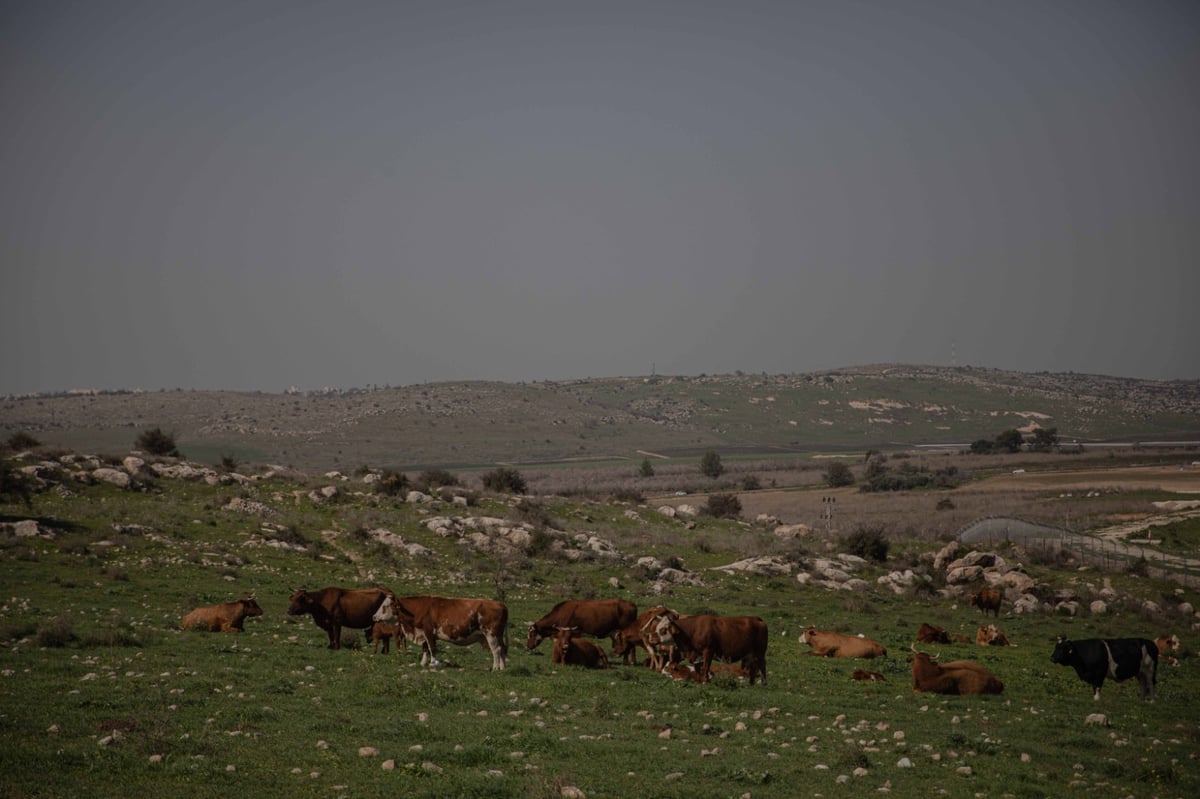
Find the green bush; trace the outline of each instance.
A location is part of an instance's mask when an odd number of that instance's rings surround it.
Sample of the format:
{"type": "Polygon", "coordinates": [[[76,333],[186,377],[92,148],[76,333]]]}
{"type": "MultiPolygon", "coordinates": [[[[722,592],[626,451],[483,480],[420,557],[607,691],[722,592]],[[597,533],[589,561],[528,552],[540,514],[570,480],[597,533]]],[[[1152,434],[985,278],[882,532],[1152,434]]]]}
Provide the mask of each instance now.
{"type": "Polygon", "coordinates": [[[705,514],[718,518],[726,518],[735,519],[739,517],[742,511],[742,506],[739,499],[735,494],[718,493],[709,495],[707,503],[704,509],[705,514]]]}
{"type": "Polygon", "coordinates": [[[438,468],[424,470],[417,479],[416,483],[417,489],[425,493],[432,494],[440,487],[451,487],[460,485],[458,478],[452,473],[447,470],[438,468]]]}
{"type": "Polygon", "coordinates": [[[844,487],[849,486],[854,484],[855,480],[853,473],[849,466],[845,462],[835,460],[830,462],[825,470],[825,481],[828,487],[833,488],[844,487]]]}
{"type": "Polygon", "coordinates": [[[751,474],[742,479],[742,490],[747,491],[753,491],[760,490],[762,486],[759,478],[755,475],[751,474]]]}
{"type": "Polygon", "coordinates": [[[397,472],[390,470],[384,470],[381,477],[375,484],[375,493],[382,494],[388,496],[406,496],[410,488],[409,480],[406,474],[402,472],[397,472]]]}
{"type": "Polygon", "coordinates": [[[31,499],[34,492],[34,484],[28,477],[16,469],[10,461],[0,459],[0,502],[7,503],[21,501],[27,508],[31,506],[31,499]]]}
{"type": "Polygon", "coordinates": [[[6,442],[7,446],[14,451],[21,451],[34,449],[41,446],[41,442],[26,432],[22,431],[18,431],[9,436],[6,442]]]}
{"type": "Polygon", "coordinates": [[[525,480],[516,469],[509,467],[499,467],[481,476],[482,484],[488,490],[498,493],[516,494],[521,495],[526,493],[527,487],[525,480]]]}
{"type": "Polygon", "coordinates": [[[886,562],[890,545],[881,527],[860,525],[857,529],[843,539],[841,543],[842,550],[846,552],[868,560],[886,562]]]}
{"type": "Polygon", "coordinates": [[[49,648],[61,648],[77,640],[70,620],[64,616],[57,616],[39,625],[33,640],[36,646],[49,648]]]}
{"type": "Polygon", "coordinates": [[[135,441],[135,447],[152,455],[178,457],[180,453],[177,447],[174,434],[165,432],[158,426],[140,432],[135,441]]]}
{"type": "Polygon", "coordinates": [[[720,476],[725,470],[720,458],[719,454],[712,450],[704,452],[699,467],[702,474],[714,479],[720,476]]]}

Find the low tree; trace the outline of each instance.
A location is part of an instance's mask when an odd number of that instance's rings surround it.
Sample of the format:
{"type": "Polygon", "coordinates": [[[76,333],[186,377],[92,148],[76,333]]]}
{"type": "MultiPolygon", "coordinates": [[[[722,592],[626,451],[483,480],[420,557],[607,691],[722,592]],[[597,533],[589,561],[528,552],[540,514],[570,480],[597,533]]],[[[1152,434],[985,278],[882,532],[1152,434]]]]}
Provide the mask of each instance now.
{"type": "Polygon", "coordinates": [[[14,451],[18,451],[31,450],[41,446],[41,442],[28,433],[23,431],[18,431],[9,436],[6,443],[9,448],[14,451]]]}
{"type": "Polygon", "coordinates": [[[712,450],[708,450],[702,456],[699,467],[702,474],[714,479],[720,476],[725,470],[718,453],[712,450]]]}
{"type": "Polygon", "coordinates": [[[7,459],[0,459],[0,502],[22,502],[27,508],[31,507],[31,500],[34,490],[33,482],[21,472],[7,459]]]}
{"type": "Polygon", "coordinates": [[[970,448],[970,453],[978,455],[995,453],[996,446],[995,441],[988,439],[979,439],[971,443],[970,448]]]}
{"type": "Polygon", "coordinates": [[[726,518],[735,519],[739,517],[742,511],[742,506],[737,496],[730,493],[718,493],[709,495],[704,512],[708,515],[718,518],[726,518]]]}
{"type": "Polygon", "coordinates": [[[482,475],[481,479],[484,487],[489,490],[499,493],[518,494],[525,494],[527,490],[526,482],[522,475],[515,469],[510,467],[500,467],[482,475]]]}
{"type": "Polygon", "coordinates": [[[158,426],[142,431],[135,440],[135,447],[152,455],[159,456],[169,456],[178,457],[180,453],[177,447],[174,434],[165,432],[158,426]]]}
{"type": "Polygon", "coordinates": [[[432,493],[439,487],[449,487],[458,486],[460,483],[457,477],[452,473],[445,469],[439,468],[431,468],[422,472],[417,481],[417,485],[420,490],[426,493],[432,493]]]}
{"type": "Polygon", "coordinates": [[[1043,428],[1039,427],[1033,431],[1033,439],[1029,446],[1031,450],[1042,452],[1049,452],[1054,450],[1059,444],[1059,438],[1056,427],[1048,428],[1043,428]]]}
{"type": "Polygon", "coordinates": [[[855,480],[853,473],[849,466],[842,461],[834,460],[829,463],[826,468],[824,477],[827,485],[831,488],[846,487],[854,484],[855,480]]]}
{"type": "Polygon", "coordinates": [[[644,458],[639,469],[639,473],[641,477],[646,478],[654,476],[655,472],[649,458],[644,458]]]}
{"type": "Polygon", "coordinates": [[[859,525],[852,533],[842,540],[841,547],[843,551],[869,560],[873,560],[881,563],[886,561],[890,547],[889,543],[882,526],[870,525],[859,525]]]}
{"type": "Polygon", "coordinates": [[[1024,443],[1023,435],[1017,429],[1009,429],[1001,433],[996,436],[996,444],[998,449],[1011,453],[1015,453],[1020,451],[1024,443]]]}

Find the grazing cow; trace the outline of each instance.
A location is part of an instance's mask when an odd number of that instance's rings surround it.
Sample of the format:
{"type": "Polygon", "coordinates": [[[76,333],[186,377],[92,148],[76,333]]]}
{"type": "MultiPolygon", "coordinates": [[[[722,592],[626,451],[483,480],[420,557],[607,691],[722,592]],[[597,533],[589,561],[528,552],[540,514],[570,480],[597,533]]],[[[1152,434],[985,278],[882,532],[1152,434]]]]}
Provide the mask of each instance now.
{"type": "Polygon", "coordinates": [[[214,632],[242,632],[245,618],[263,616],[263,611],[252,595],[236,601],[210,606],[195,608],[182,619],[182,628],[186,630],[193,628],[200,630],[214,632]]]}
{"type": "Polygon", "coordinates": [[[873,640],[860,636],[855,636],[827,630],[819,630],[811,625],[804,630],[799,639],[800,643],[813,647],[808,654],[825,657],[871,658],[888,656],[886,648],[873,640]]]}
{"type": "Polygon", "coordinates": [[[672,617],[666,613],[658,617],[654,626],[662,644],[677,647],[684,656],[700,664],[700,682],[708,682],[713,659],[729,662],[740,662],[747,669],[749,682],[753,686],[756,674],[760,676],[762,684],[766,685],[766,669],[765,654],[768,643],[768,628],[760,617],[728,617],[706,614],[672,617]]]}
{"type": "Polygon", "coordinates": [[[508,611],[504,603],[495,600],[430,596],[399,597],[388,595],[373,615],[375,622],[398,623],[404,631],[413,630],[412,640],[422,647],[422,665],[437,667],[442,665],[436,656],[436,646],[438,639],[461,647],[477,643],[491,652],[493,658],[492,671],[505,669],[508,646],[508,611]]]}
{"type": "Polygon", "coordinates": [[[407,643],[411,630],[406,632],[400,623],[375,622],[366,635],[368,640],[374,642],[374,652],[378,654],[381,642],[384,655],[389,653],[391,640],[395,639],[407,652],[407,643]]]}
{"type": "Polygon", "coordinates": [[[1011,645],[1005,634],[993,624],[979,626],[976,635],[976,644],[983,646],[1009,646],[1011,645]]]}
{"type": "Polygon", "coordinates": [[[997,619],[998,618],[1002,602],[1002,594],[1000,590],[994,589],[983,589],[970,595],[969,600],[969,605],[973,607],[978,607],[986,617],[988,610],[992,611],[997,619]]]}
{"type": "Polygon", "coordinates": [[[1162,636],[1153,640],[1158,649],[1160,661],[1172,666],[1179,666],[1178,659],[1167,654],[1168,651],[1178,652],[1181,647],[1181,642],[1177,635],[1172,635],[1168,636],[1162,636]]]}
{"type": "Polygon", "coordinates": [[[613,656],[622,658],[622,662],[627,665],[636,657],[637,647],[642,647],[647,653],[647,665],[656,670],[661,670],[665,661],[670,659],[671,653],[666,651],[657,635],[655,619],[659,616],[667,614],[678,618],[678,613],[663,606],[657,606],[640,614],[634,622],[613,634],[613,656]]]}
{"type": "Polygon", "coordinates": [[[917,642],[927,644],[950,644],[951,640],[950,636],[942,627],[930,625],[926,623],[922,623],[917,633],[917,642]]]}
{"type": "Polygon", "coordinates": [[[873,682],[876,681],[885,681],[884,675],[878,672],[861,669],[855,669],[852,675],[852,680],[873,682]]]}
{"type": "Polygon", "coordinates": [[[365,629],[373,626],[373,615],[383,601],[391,592],[384,588],[350,589],[335,587],[328,587],[315,591],[296,590],[291,596],[288,615],[312,614],[315,624],[327,632],[330,649],[341,649],[341,628],[365,629]]]}
{"type": "Polygon", "coordinates": [[[938,664],[928,653],[916,651],[914,646],[912,658],[913,691],[955,695],[998,694],[1002,693],[1004,686],[987,668],[976,662],[963,660],[938,664]]]}
{"type": "Polygon", "coordinates": [[[558,664],[580,666],[593,669],[610,669],[610,664],[603,650],[590,640],[574,637],[575,628],[560,628],[554,639],[554,646],[552,654],[552,662],[558,664]]]}
{"type": "Polygon", "coordinates": [[[1152,640],[1141,638],[1100,639],[1087,639],[1072,641],[1060,636],[1051,657],[1052,662],[1074,668],[1079,678],[1093,687],[1095,700],[1099,700],[1101,687],[1106,677],[1119,683],[1134,676],[1138,680],[1140,698],[1153,703],[1155,696],[1158,649],[1152,640]]]}
{"type": "Polygon", "coordinates": [[[559,603],[538,621],[529,623],[529,630],[526,644],[527,650],[533,650],[545,639],[555,637],[560,627],[576,627],[580,634],[598,638],[613,636],[616,632],[631,625],[637,619],[637,609],[634,603],[620,599],[603,599],[599,600],[567,600],[559,603]]]}

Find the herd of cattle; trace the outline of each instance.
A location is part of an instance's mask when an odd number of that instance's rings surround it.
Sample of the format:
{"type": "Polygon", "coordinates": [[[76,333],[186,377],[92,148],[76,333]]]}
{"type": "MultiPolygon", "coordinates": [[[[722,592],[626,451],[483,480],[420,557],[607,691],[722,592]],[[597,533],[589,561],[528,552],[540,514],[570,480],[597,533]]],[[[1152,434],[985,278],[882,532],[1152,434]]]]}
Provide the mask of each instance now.
{"type": "MultiPolygon", "coordinates": [[[[561,601],[537,621],[528,623],[527,650],[533,651],[545,639],[553,642],[552,663],[602,669],[611,667],[609,656],[592,639],[611,639],[612,657],[626,665],[642,663],[673,678],[707,682],[715,672],[766,682],[767,624],[758,616],[684,615],[661,605],[639,613],[634,603],[620,599],[561,601]]],[[[466,646],[478,643],[492,654],[492,670],[504,670],[508,651],[508,609],[502,601],[434,596],[398,596],[386,588],[351,589],[330,586],[315,591],[297,590],[291,595],[288,615],[309,615],[326,632],[331,650],[341,648],[343,628],[366,630],[368,639],[387,654],[392,639],[406,648],[409,641],[421,648],[421,665],[438,667],[437,642],[466,646]]],[[[1181,649],[1177,635],[1154,640],[1139,638],[1068,640],[1060,637],[1051,657],[1052,662],[1074,668],[1080,679],[1090,685],[1097,701],[1105,678],[1119,682],[1136,677],[1142,700],[1154,701],[1158,660],[1179,665],[1167,652],[1181,649]]],[[[947,694],[1000,694],[1005,686],[984,666],[971,660],[942,661],[911,646],[913,691],[947,694]]],[[[888,656],[886,648],[869,638],[807,627],[798,639],[814,656],[869,659],[888,656]]],[[[182,628],[219,632],[242,632],[245,619],[264,614],[252,595],[238,601],[194,609],[183,618],[182,628]]],[[[971,643],[967,636],[948,634],[943,628],[922,623],[915,640],[924,645],[971,643]]],[[[974,643],[986,646],[1009,646],[1009,638],[992,623],[979,626],[974,643]]],[[[970,605],[999,618],[1000,592],[982,591],[970,596],[970,605]]],[[[856,668],[852,679],[877,682],[886,679],[882,673],[856,668]]]]}

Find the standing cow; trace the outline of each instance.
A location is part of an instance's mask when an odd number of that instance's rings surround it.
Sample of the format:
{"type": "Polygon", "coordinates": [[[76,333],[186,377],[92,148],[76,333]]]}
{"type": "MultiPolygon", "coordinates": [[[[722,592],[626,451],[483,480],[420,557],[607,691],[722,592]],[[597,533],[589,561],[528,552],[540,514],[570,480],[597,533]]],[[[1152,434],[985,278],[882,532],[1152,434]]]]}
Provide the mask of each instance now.
{"type": "Polygon", "coordinates": [[[1002,592],[996,589],[983,589],[970,595],[969,600],[970,607],[979,607],[985,617],[989,611],[992,611],[995,617],[998,618],[1002,603],[1002,592]]]}
{"type": "Polygon", "coordinates": [[[182,621],[182,628],[186,630],[191,628],[213,632],[230,632],[239,633],[243,631],[244,619],[263,615],[263,611],[253,596],[232,602],[196,608],[187,614],[182,621]]]}
{"type": "Polygon", "coordinates": [[[1134,676],[1138,680],[1140,698],[1153,703],[1155,696],[1158,649],[1152,640],[1141,638],[1098,639],[1087,639],[1072,641],[1060,636],[1051,657],[1052,662],[1074,668],[1079,678],[1093,687],[1095,700],[1099,700],[1101,687],[1106,677],[1119,683],[1134,676]]]}
{"type": "Polygon", "coordinates": [[[385,588],[349,589],[337,587],[327,587],[316,591],[297,590],[291,596],[288,614],[292,616],[310,614],[318,626],[327,632],[330,649],[341,649],[341,628],[368,629],[374,625],[373,615],[387,596],[392,596],[391,592],[385,588]]]}
{"type": "Polygon", "coordinates": [[[637,609],[634,603],[621,599],[602,599],[598,600],[567,600],[559,603],[538,621],[529,623],[529,630],[526,644],[527,650],[533,650],[545,639],[553,639],[560,628],[567,627],[577,628],[579,634],[598,638],[611,637],[618,631],[634,623],[637,618],[637,609]]]}
{"type": "Polygon", "coordinates": [[[754,684],[756,674],[761,676],[762,685],[766,685],[766,666],[765,657],[768,641],[768,628],[760,617],[729,617],[707,614],[673,617],[664,614],[657,619],[656,630],[662,644],[677,647],[681,654],[699,664],[699,682],[708,682],[713,659],[740,663],[746,667],[750,684],[754,684]]]}
{"type": "Polygon", "coordinates": [[[436,651],[439,639],[458,646],[468,646],[476,643],[491,652],[493,659],[492,670],[497,671],[505,669],[508,646],[508,611],[505,604],[497,600],[432,596],[427,595],[400,597],[389,595],[380,605],[373,618],[375,622],[398,624],[402,632],[406,637],[412,630],[412,640],[422,648],[422,666],[440,667],[436,651]]]}

